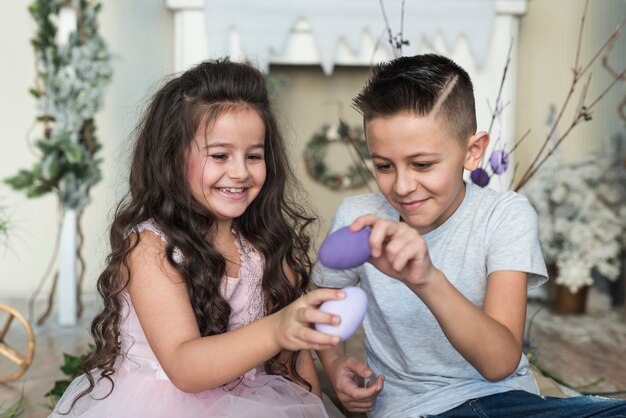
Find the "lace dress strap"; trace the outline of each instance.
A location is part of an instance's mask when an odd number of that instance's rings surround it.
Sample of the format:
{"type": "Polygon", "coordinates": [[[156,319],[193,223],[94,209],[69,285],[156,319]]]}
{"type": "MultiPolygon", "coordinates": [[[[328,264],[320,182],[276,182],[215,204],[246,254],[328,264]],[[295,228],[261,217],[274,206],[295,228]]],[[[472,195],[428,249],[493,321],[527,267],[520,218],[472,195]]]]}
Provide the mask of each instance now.
{"type": "MultiPolygon", "coordinates": [[[[153,233],[161,238],[161,240],[167,243],[167,238],[166,236],[159,226],[155,223],[153,219],[149,219],[144,221],[137,225],[137,229],[140,233],[147,230],[153,233]]],[[[179,264],[185,259],[182,253],[179,248],[175,247],[174,249],[173,256],[174,261],[179,264]]]]}

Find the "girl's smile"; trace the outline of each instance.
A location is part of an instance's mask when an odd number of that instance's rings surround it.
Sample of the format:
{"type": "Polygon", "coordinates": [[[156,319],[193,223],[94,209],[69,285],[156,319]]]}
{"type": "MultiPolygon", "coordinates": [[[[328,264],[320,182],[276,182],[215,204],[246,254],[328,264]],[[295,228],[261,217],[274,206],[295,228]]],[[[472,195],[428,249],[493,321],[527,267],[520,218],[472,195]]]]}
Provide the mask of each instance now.
{"type": "Polygon", "coordinates": [[[219,224],[223,224],[229,230],[233,219],[242,215],[259,193],[265,181],[266,176],[265,153],[265,124],[257,112],[248,106],[232,108],[221,115],[205,130],[202,124],[187,155],[187,174],[192,194],[195,198],[217,217],[219,224]]]}

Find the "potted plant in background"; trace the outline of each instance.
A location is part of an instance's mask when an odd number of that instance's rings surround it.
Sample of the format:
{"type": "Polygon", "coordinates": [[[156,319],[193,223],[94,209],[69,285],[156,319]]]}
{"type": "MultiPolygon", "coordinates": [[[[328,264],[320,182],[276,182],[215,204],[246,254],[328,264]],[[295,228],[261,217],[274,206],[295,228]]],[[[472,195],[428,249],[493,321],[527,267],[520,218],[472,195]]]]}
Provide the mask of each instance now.
{"type": "MultiPolygon", "coordinates": [[[[112,77],[111,55],[105,42],[99,34],[97,18],[101,7],[99,3],[88,0],[33,0],[29,6],[29,11],[38,26],[32,42],[35,51],[36,71],[35,85],[29,90],[36,100],[39,115],[36,120],[43,126],[43,136],[34,141],[41,158],[29,169],[22,169],[15,175],[4,181],[14,189],[24,191],[28,197],[37,197],[50,193],[57,194],[61,215],[58,244],[58,273],[54,277],[53,290],[58,278],[59,312],[59,322],[64,325],[75,325],[82,311],[81,292],[84,264],[81,253],[82,242],[81,215],[90,201],[90,190],[101,179],[99,151],[101,146],[96,134],[95,115],[102,107],[105,89],[112,77]],[[81,268],[77,279],[77,260],[81,268]]],[[[47,310],[40,319],[39,324],[48,316],[52,303],[51,293],[47,310]]]]}
{"type": "Polygon", "coordinates": [[[626,170],[622,164],[626,151],[626,141],[621,137],[615,137],[606,143],[604,149],[573,163],[564,163],[560,154],[550,159],[531,181],[526,184],[522,191],[529,199],[537,211],[540,223],[539,234],[544,256],[549,267],[549,275],[555,279],[554,294],[550,297],[552,310],[562,313],[582,313],[585,309],[586,291],[594,282],[594,274],[598,274],[614,282],[623,274],[624,250],[626,246],[626,170]]]}

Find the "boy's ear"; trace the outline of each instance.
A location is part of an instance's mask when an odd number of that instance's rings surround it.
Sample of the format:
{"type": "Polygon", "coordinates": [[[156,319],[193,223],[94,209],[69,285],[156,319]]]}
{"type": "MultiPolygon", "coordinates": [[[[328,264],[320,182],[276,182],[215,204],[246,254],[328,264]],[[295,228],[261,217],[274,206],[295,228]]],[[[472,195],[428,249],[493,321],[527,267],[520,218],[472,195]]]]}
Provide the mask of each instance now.
{"type": "Polygon", "coordinates": [[[488,132],[480,131],[475,134],[471,136],[467,142],[467,150],[464,168],[469,171],[475,171],[479,166],[479,164],[485,153],[490,140],[488,132]]]}

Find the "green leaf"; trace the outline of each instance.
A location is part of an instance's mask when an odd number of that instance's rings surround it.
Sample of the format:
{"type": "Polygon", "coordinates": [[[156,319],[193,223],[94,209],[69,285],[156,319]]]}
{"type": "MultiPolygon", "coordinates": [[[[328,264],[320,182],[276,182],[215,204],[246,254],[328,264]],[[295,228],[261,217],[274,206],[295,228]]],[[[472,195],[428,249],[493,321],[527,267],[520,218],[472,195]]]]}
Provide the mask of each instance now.
{"type": "Polygon", "coordinates": [[[83,156],[83,152],[81,147],[68,140],[61,142],[60,147],[64,153],[65,157],[70,164],[76,164],[81,162],[83,156]]]}
{"type": "Polygon", "coordinates": [[[35,88],[31,88],[30,87],[29,92],[32,96],[36,98],[40,98],[41,97],[41,93],[36,89],[35,88]]]}
{"type": "Polygon", "coordinates": [[[4,182],[15,190],[21,190],[32,186],[35,180],[31,172],[23,169],[21,169],[16,176],[10,177],[5,179],[4,182]]]}

